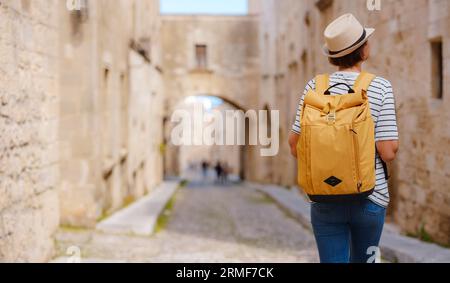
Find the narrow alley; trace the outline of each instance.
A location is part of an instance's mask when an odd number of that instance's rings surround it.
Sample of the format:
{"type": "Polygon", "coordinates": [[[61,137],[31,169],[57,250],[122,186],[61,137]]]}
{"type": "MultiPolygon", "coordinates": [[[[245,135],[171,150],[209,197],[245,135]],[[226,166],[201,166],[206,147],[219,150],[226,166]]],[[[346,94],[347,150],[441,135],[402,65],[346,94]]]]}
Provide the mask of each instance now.
{"type": "MultiPolygon", "coordinates": [[[[391,262],[450,262],[450,110],[450,1],[442,0],[235,0],[0,0],[0,263],[105,262],[320,262],[311,227],[310,203],[299,187],[302,174],[322,185],[347,186],[334,172],[332,177],[319,178],[304,169],[312,166],[311,153],[292,156],[301,147],[295,138],[312,143],[308,134],[297,135],[305,86],[311,89],[316,75],[338,71],[324,53],[325,29],[331,22],[344,14],[353,14],[361,23],[361,31],[349,47],[335,49],[348,51],[370,41],[370,53],[358,62],[361,69],[379,77],[371,98],[374,105],[369,111],[379,113],[379,132],[382,139],[399,139],[400,147],[386,165],[389,177],[376,173],[381,200],[387,207],[385,224],[378,253],[391,262]],[[119,228],[142,225],[143,235],[124,229],[119,233],[101,227],[118,219],[129,223],[120,223],[119,228]],[[215,182],[219,170],[227,183],[215,182]],[[361,36],[364,27],[374,34],[361,36]],[[311,163],[301,168],[302,160],[311,163]]],[[[363,170],[357,161],[360,154],[352,132],[351,136],[355,185],[360,190],[357,177],[363,170]]],[[[317,150],[327,163],[335,151],[317,150]]],[[[332,117],[328,105],[320,117],[332,117]]],[[[366,155],[368,166],[379,159],[366,155]]],[[[332,168],[350,168],[339,164],[332,168]]]]}
{"type": "Polygon", "coordinates": [[[197,179],[189,183],[186,187],[180,188],[174,197],[172,207],[163,214],[163,223],[154,236],[147,237],[109,234],[86,230],[61,229],[57,236],[58,257],[57,262],[72,262],[74,249],[81,251],[81,262],[224,262],[319,262],[312,233],[295,220],[287,215],[271,200],[259,192],[244,184],[217,185],[212,181],[204,181],[197,179]]]}

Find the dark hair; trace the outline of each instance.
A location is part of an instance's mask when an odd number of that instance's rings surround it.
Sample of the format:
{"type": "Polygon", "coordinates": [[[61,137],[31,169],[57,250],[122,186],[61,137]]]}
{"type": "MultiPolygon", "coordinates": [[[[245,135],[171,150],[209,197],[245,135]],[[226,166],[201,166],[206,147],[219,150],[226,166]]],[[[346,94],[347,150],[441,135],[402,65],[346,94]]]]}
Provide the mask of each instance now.
{"type": "Polygon", "coordinates": [[[343,57],[337,58],[329,58],[329,62],[333,65],[340,67],[346,68],[350,68],[355,66],[356,65],[360,62],[364,60],[363,54],[363,50],[364,48],[367,44],[367,42],[364,44],[356,50],[349,54],[343,57]]]}

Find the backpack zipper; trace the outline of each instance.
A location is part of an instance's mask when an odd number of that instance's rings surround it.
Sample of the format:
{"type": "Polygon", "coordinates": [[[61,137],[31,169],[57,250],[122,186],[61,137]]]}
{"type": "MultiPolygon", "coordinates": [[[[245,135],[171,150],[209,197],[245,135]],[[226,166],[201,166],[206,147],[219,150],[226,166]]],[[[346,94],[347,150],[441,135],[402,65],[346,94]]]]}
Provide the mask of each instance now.
{"type": "Polygon", "coordinates": [[[362,185],[360,168],[359,147],[359,143],[357,135],[357,132],[352,128],[351,127],[353,142],[355,157],[355,163],[357,179],[357,189],[360,194],[362,185]]]}

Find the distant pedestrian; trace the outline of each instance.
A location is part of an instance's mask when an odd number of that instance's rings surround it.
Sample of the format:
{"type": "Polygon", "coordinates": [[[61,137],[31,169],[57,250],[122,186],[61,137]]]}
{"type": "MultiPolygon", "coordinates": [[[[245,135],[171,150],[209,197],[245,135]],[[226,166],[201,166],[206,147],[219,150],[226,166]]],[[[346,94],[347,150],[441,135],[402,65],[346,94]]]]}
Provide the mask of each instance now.
{"type": "Polygon", "coordinates": [[[221,163],[220,164],[220,160],[216,165],[215,168],[217,181],[218,183],[222,183],[223,179],[222,180],[223,176],[223,167],[221,163]]]}
{"type": "Polygon", "coordinates": [[[227,164],[229,163],[225,163],[223,166],[223,168],[222,179],[223,183],[227,183],[228,181],[228,177],[231,170],[229,165],[227,164]]]}
{"type": "Polygon", "coordinates": [[[209,167],[209,163],[207,161],[203,160],[201,164],[202,174],[204,179],[208,178],[207,177],[207,175],[209,167]]]}

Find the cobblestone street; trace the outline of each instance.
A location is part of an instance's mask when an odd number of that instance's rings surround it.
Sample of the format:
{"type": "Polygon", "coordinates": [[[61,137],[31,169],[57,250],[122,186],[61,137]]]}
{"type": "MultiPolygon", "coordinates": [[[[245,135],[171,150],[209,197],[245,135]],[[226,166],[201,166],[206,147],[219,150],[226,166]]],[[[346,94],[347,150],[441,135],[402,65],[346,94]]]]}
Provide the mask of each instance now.
{"type": "MultiPolygon", "coordinates": [[[[311,223],[311,200],[334,199],[369,195],[368,206],[350,215],[352,220],[361,219],[371,250],[386,263],[450,263],[450,110],[450,13],[450,1],[440,0],[339,0],[51,0],[47,1],[0,0],[0,263],[97,262],[204,263],[317,263],[319,257],[311,223]]],[[[346,226],[349,238],[329,240],[347,252],[348,239],[357,244],[353,220],[346,226]]],[[[324,250],[321,261],[327,262],[324,250]]]]}
{"type": "Polygon", "coordinates": [[[83,261],[94,262],[110,261],[129,262],[317,262],[318,258],[313,237],[310,232],[293,219],[288,216],[270,200],[260,193],[243,185],[217,186],[212,183],[192,182],[186,187],[179,189],[174,198],[173,206],[165,224],[153,237],[140,237],[129,235],[115,235],[86,230],[80,230],[62,229],[57,236],[59,257],[64,257],[71,246],[79,247],[83,261]]]}

